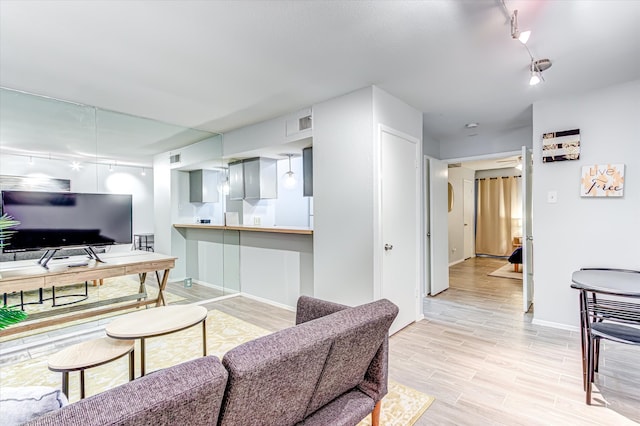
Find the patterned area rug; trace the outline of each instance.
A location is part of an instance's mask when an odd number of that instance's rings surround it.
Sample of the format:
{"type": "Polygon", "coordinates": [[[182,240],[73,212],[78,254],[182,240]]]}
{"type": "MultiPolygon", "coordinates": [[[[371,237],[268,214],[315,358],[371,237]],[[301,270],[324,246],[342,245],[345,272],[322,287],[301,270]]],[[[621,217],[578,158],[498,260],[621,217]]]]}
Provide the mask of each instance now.
{"type": "MultiPolygon", "coordinates": [[[[159,337],[147,339],[147,373],[202,356],[201,326],[196,326],[186,330],[159,337]]],[[[215,310],[209,312],[207,320],[207,352],[220,358],[229,350],[247,341],[270,333],[266,330],[221,312],[215,310]]],[[[383,400],[381,414],[381,425],[405,426],[414,424],[432,402],[434,398],[390,380],[388,394],[383,400]]],[[[32,359],[0,367],[0,382],[3,387],[26,386],[61,386],[61,374],[50,371],[47,366],[47,354],[40,354],[32,359]]],[[[128,378],[128,356],[100,366],[85,371],[85,382],[87,397],[127,382],[128,378]]],[[[79,397],[79,373],[70,373],[70,401],[77,401],[79,397]]],[[[140,375],[139,362],[139,341],[136,341],[136,377],[140,375]]],[[[361,421],[360,426],[370,426],[370,418],[361,421]]]]}
{"type": "Polygon", "coordinates": [[[505,278],[509,278],[513,279],[522,280],[522,266],[519,267],[519,272],[515,272],[512,264],[509,263],[488,274],[490,276],[505,278]]]}

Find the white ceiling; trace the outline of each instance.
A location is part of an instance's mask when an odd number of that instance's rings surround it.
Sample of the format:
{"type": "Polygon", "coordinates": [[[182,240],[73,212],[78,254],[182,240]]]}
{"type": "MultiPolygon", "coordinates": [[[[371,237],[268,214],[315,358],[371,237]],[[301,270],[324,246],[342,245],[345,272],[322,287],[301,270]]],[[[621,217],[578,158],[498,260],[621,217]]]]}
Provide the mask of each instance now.
{"type": "Polygon", "coordinates": [[[374,84],[424,112],[425,134],[443,143],[476,134],[472,140],[488,140],[507,130],[531,125],[531,106],[534,101],[573,94],[640,78],[640,1],[508,1],[504,1],[509,12],[518,9],[520,28],[534,31],[528,44],[535,58],[550,58],[554,65],[543,74],[547,81],[537,86],[528,86],[529,55],[521,44],[510,37],[509,15],[500,0],[362,1],[56,1],[22,1],[0,0],[0,86],[214,132],[222,132],[278,116],[363,87],[374,84]],[[467,122],[479,122],[481,126],[471,131],[463,127],[467,122]]]}

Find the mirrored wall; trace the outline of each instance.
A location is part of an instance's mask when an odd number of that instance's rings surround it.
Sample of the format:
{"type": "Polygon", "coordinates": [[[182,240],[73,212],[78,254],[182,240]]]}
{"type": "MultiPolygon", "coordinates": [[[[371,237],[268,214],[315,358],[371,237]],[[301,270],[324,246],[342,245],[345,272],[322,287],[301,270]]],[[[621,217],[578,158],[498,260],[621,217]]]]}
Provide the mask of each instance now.
{"type": "MultiPolygon", "coordinates": [[[[99,250],[109,253],[127,252],[134,250],[158,251],[158,238],[163,234],[171,235],[161,248],[164,253],[180,258],[170,276],[166,299],[169,304],[198,302],[239,291],[239,256],[237,231],[222,231],[195,242],[188,233],[177,230],[171,225],[200,217],[219,222],[224,215],[226,198],[224,187],[227,175],[222,159],[222,135],[56,99],[0,88],[0,189],[37,191],[109,194],[130,194],[132,201],[132,236],[130,242],[103,247],[99,250]],[[189,193],[195,173],[203,170],[215,180],[213,187],[218,193],[216,199],[193,201],[189,193]],[[177,150],[186,152],[194,146],[206,146],[206,150],[197,155],[197,161],[183,157],[183,162],[168,168],[156,169],[157,159],[170,157],[177,150]],[[157,193],[169,194],[169,217],[166,222],[157,224],[157,193]],[[158,188],[158,182],[167,182],[168,188],[158,188]]],[[[117,298],[127,293],[138,291],[138,276],[108,278],[104,283],[81,283],[60,287],[57,291],[61,301],[79,305],[117,298]]],[[[43,296],[38,292],[0,291],[7,305],[21,305],[33,316],[64,314],[69,308],[53,307],[46,288],[43,296]]],[[[41,252],[0,253],[0,269],[15,261],[36,262],[41,252]]],[[[152,273],[147,279],[147,289],[151,298],[157,285],[152,273]]],[[[51,262],[65,262],[61,257],[51,262]]]]}

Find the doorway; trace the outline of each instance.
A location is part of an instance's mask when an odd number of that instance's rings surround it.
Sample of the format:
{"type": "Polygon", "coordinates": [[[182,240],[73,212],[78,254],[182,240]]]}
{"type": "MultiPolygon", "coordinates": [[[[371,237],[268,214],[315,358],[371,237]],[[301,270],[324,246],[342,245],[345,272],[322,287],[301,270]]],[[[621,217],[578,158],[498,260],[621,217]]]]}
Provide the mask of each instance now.
{"type": "MultiPolygon", "coordinates": [[[[452,268],[459,263],[465,262],[476,255],[475,244],[475,228],[477,203],[476,198],[476,178],[492,177],[500,174],[492,174],[491,170],[502,170],[511,169],[510,176],[525,176],[525,172],[531,170],[530,150],[525,147],[523,150],[488,156],[450,160],[449,165],[449,180],[455,191],[459,193],[457,211],[449,212],[449,266],[452,268]]],[[[521,208],[514,207],[513,227],[519,227],[514,232],[523,237],[518,239],[526,242],[526,235],[530,236],[530,230],[532,205],[530,195],[528,199],[524,196],[531,193],[531,186],[527,188],[523,178],[521,208]],[[525,222],[529,224],[529,228],[525,230],[525,222]],[[528,220],[523,220],[526,216],[528,220]]],[[[530,269],[527,273],[521,273],[523,279],[521,285],[518,281],[519,297],[523,304],[518,306],[526,312],[532,301],[533,295],[533,274],[530,269]]],[[[480,269],[489,268],[490,262],[486,262],[480,269]]],[[[505,265],[510,266],[504,258],[498,258],[505,265]]],[[[526,181],[530,182],[532,176],[528,173],[526,181]]],[[[509,248],[515,243],[509,238],[509,248]]],[[[532,252],[532,248],[528,247],[529,256],[532,252]]],[[[494,271],[486,271],[487,275],[494,271]]],[[[454,211],[457,205],[454,201],[454,211]]],[[[491,280],[491,275],[485,278],[491,280]]],[[[519,268],[521,272],[525,268],[519,268]]]]}

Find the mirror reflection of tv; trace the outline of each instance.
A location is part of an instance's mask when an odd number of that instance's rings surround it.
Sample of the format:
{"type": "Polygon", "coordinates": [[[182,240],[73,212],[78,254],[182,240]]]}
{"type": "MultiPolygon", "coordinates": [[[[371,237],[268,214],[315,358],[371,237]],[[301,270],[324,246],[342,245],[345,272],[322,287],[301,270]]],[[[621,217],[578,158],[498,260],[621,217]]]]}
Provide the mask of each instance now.
{"type": "Polygon", "coordinates": [[[2,191],[1,198],[2,213],[7,214],[21,223],[13,229],[14,233],[4,241],[3,252],[13,252],[37,250],[48,250],[69,247],[91,247],[132,243],[132,195],[58,192],[22,191],[2,191]]]}

